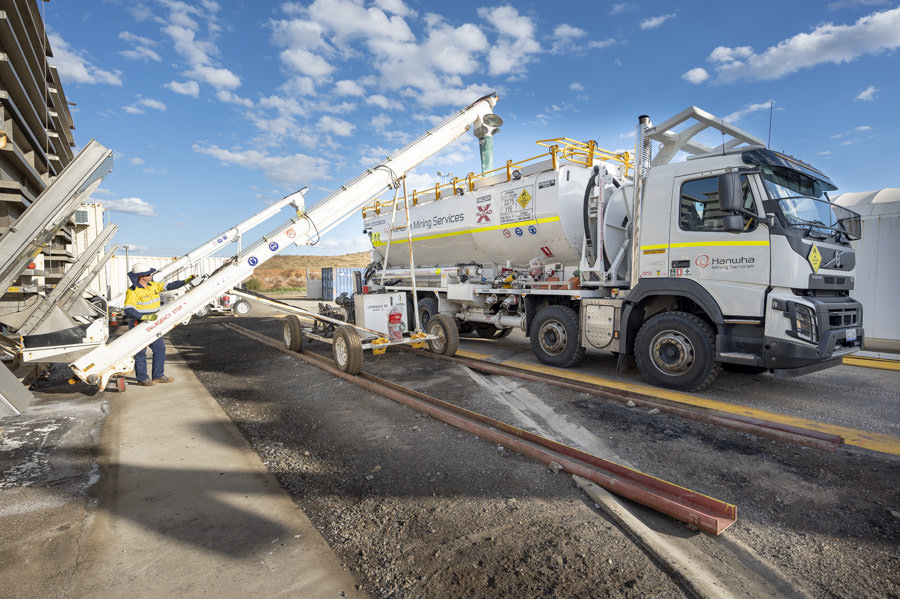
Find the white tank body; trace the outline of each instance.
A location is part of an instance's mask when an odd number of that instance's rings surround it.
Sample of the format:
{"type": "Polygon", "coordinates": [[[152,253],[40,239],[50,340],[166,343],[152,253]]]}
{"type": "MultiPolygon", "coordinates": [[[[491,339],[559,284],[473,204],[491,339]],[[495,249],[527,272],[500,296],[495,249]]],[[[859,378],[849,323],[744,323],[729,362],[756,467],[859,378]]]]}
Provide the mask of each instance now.
{"type": "MultiPolygon", "coordinates": [[[[502,266],[525,267],[534,258],[570,265],[579,263],[584,235],[583,216],[584,194],[591,172],[591,168],[570,164],[562,165],[555,171],[548,161],[522,170],[521,179],[481,186],[473,191],[435,200],[421,201],[410,209],[414,257],[417,266],[444,266],[460,264],[496,264],[502,266]]],[[[388,267],[409,267],[409,256],[406,230],[395,230],[389,253],[387,249],[392,214],[390,206],[382,207],[379,215],[368,209],[364,219],[377,259],[383,260],[388,252],[388,267]]],[[[399,201],[394,227],[402,227],[407,222],[399,201]]]]}

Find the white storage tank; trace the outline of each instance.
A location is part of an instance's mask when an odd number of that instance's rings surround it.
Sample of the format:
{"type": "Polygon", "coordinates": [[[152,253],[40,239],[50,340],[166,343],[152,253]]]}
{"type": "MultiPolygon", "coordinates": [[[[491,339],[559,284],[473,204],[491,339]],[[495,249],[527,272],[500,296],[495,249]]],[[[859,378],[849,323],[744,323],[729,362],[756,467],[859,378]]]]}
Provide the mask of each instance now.
{"type": "MultiPolygon", "coordinates": [[[[491,180],[481,181],[474,191],[464,191],[464,182],[460,181],[457,194],[419,202],[410,208],[415,262],[419,267],[478,263],[525,267],[535,257],[565,264],[577,264],[580,258],[584,234],[583,215],[584,194],[592,170],[586,166],[562,165],[555,171],[549,160],[518,170],[518,178],[491,185],[491,180]]],[[[376,260],[384,258],[392,217],[390,206],[382,206],[378,215],[368,208],[366,212],[363,226],[370,231],[376,260]]],[[[394,233],[388,259],[389,267],[408,267],[409,261],[405,229],[394,233]]],[[[399,209],[393,226],[400,227],[406,224],[402,203],[398,203],[399,209]]]]}
{"type": "Polygon", "coordinates": [[[900,311],[896,306],[900,293],[900,267],[896,264],[900,253],[900,188],[886,188],[877,191],[841,194],[835,198],[834,203],[861,214],[862,224],[861,239],[853,242],[856,252],[856,275],[855,288],[851,295],[863,304],[863,323],[865,331],[864,351],[900,354],[900,311]]]}

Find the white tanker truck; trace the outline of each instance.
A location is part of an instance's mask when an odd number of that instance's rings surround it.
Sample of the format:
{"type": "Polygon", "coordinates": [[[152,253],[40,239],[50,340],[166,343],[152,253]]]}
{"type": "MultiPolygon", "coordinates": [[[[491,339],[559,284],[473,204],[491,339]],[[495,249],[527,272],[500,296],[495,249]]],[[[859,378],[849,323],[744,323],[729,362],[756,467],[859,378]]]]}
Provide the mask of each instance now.
{"type": "MultiPolygon", "coordinates": [[[[539,361],[566,368],[578,362],[588,347],[617,353],[621,368],[632,356],[643,377],[653,385],[696,391],[710,385],[722,367],[748,372],[773,371],[776,376],[794,376],[837,365],[843,356],[862,348],[862,306],[849,295],[854,286],[855,257],[849,241],[860,238],[860,216],[831,202],[826,193],[836,188],[825,175],[804,162],[767,148],[763,141],[693,106],[656,127],[643,115],[636,130],[636,155],[599,150],[594,142],[581,143],[566,138],[540,141],[550,152],[492,170],[492,157],[482,155],[483,172],[365,207],[362,218],[373,245],[373,264],[366,270],[364,293],[417,290],[419,327],[437,313],[453,316],[462,333],[474,331],[484,337],[500,337],[517,328],[524,330],[539,361]],[[722,144],[717,147],[702,144],[697,135],[711,127],[722,144]],[[694,120],[678,133],[673,128],[694,120]]],[[[499,124],[491,122],[475,135],[488,140],[499,124]]]]}

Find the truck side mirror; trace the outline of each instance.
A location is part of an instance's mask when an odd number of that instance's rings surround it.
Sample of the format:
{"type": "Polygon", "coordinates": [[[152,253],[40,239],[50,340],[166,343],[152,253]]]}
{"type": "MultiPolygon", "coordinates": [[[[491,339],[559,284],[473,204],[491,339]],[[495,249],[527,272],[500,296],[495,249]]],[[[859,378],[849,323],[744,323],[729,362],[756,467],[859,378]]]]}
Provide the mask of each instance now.
{"type": "Polygon", "coordinates": [[[718,177],[718,194],[720,207],[723,211],[730,212],[736,212],[743,209],[740,177],[742,176],[736,172],[729,172],[723,174],[718,177]]]}

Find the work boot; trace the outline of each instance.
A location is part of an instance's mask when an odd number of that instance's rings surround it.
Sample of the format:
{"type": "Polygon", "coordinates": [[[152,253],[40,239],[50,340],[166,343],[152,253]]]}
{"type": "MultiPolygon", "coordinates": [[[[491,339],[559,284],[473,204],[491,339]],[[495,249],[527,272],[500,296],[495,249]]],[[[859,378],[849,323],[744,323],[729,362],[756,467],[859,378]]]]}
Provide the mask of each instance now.
{"type": "Polygon", "coordinates": [[[153,380],[154,383],[170,383],[174,381],[174,378],[168,377],[164,375],[163,376],[153,380]]]}
{"type": "Polygon", "coordinates": [[[139,381],[138,385],[143,386],[152,386],[156,384],[156,381],[148,379],[140,381],[139,381]]]}

